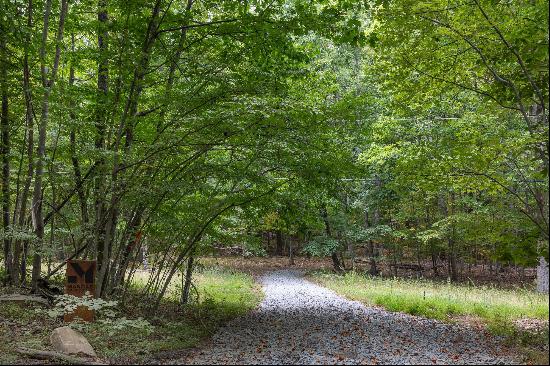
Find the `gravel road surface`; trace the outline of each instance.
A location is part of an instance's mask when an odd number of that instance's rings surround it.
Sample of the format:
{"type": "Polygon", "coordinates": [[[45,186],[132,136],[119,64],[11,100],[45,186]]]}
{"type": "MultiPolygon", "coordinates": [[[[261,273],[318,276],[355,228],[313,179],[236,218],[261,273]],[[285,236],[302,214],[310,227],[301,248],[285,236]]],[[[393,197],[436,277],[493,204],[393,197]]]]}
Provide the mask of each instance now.
{"type": "Polygon", "coordinates": [[[307,281],[299,271],[282,270],[266,274],[260,279],[266,296],[258,309],[245,316],[230,322],[217,333],[206,347],[192,355],[189,359],[178,361],[193,364],[493,364],[513,364],[518,362],[505,347],[501,347],[497,339],[482,331],[464,326],[447,324],[399,313],[392,313],[342,298],[332,291],[307,281]]]}

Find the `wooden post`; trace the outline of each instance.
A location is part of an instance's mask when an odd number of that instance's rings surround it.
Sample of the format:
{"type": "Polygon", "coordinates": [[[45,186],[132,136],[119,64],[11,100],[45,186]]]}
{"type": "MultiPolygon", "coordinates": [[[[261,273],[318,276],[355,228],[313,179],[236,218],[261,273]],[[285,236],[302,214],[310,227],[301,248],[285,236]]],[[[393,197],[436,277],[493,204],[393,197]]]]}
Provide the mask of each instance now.
{"type": "MultiPolygon", "coordinates": [[[[81,297],[87,294],[93,296],[95,293],[95,280],[97,264],[96,261],[76,260],[67,260],[66,275],[65,294],[81,297]]],[[[64,315],[64,322],[71,322],[77,317],[85,321],[89,322],[93,321],[94,315],[94,311],[84,306],[79,306],[74,312],[64,315]]]]}

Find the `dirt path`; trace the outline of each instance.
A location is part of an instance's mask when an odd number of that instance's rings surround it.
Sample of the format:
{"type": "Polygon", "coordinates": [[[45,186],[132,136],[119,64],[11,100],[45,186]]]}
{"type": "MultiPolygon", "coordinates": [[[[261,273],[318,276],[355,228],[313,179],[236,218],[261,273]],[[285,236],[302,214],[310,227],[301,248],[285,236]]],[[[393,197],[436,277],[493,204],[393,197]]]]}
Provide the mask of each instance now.
{"type": "Polygon", "coordinates": [[[329,290],[306,281],[299,271],[280,270],[266,274],[261,279],[265,298],[257,310],[226,325],[213,338],[209,345],[186,360],[174,361],[196,364],[436,364],[512,364],[518,362],[493,337],[481,331],[398,313],[391,313],[342,298],[329,290]]]}

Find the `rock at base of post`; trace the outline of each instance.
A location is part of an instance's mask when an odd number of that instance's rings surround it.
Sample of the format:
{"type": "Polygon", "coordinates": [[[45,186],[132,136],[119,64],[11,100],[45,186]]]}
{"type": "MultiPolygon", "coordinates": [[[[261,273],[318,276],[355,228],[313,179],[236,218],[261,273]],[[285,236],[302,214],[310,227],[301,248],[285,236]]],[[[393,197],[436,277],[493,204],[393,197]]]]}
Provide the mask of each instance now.
{"type": "Polygon", "coordinates": [[[60,352],[71,355],[78,355],[96,358],[97,356],[91,345],[83,335],[67,326],[55,328],[50,336],[50,340],[53,347],[60,352]]]}

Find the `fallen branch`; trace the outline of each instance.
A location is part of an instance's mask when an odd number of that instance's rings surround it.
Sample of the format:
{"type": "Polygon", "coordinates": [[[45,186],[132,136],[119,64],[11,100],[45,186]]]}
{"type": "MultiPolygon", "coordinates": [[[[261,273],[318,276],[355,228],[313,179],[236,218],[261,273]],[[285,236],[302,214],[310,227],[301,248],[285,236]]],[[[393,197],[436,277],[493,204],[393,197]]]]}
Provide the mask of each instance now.
{"type": "Polygon", "coordinates": [[[23,302],[27,302],[27,301],[40,303],[44,305],[49,306],[50,304],[47,299],[46,299],[42,297],[25,295],[17,294],[13,294],[11,295],[4,295],[0,296],[0,301],[4,301],[23,302]]]}
{"type": "Polygon", "coordinates": [[[33,358],[40,359],[54,359],[61,360],[67,362],[71,364],[82,365],[107,365],[107,364],[90,359],[74,356],[69,355],[53,351],[38,350],[29,348],[20,347],[16,349],[16,352],[33,358]]]}

